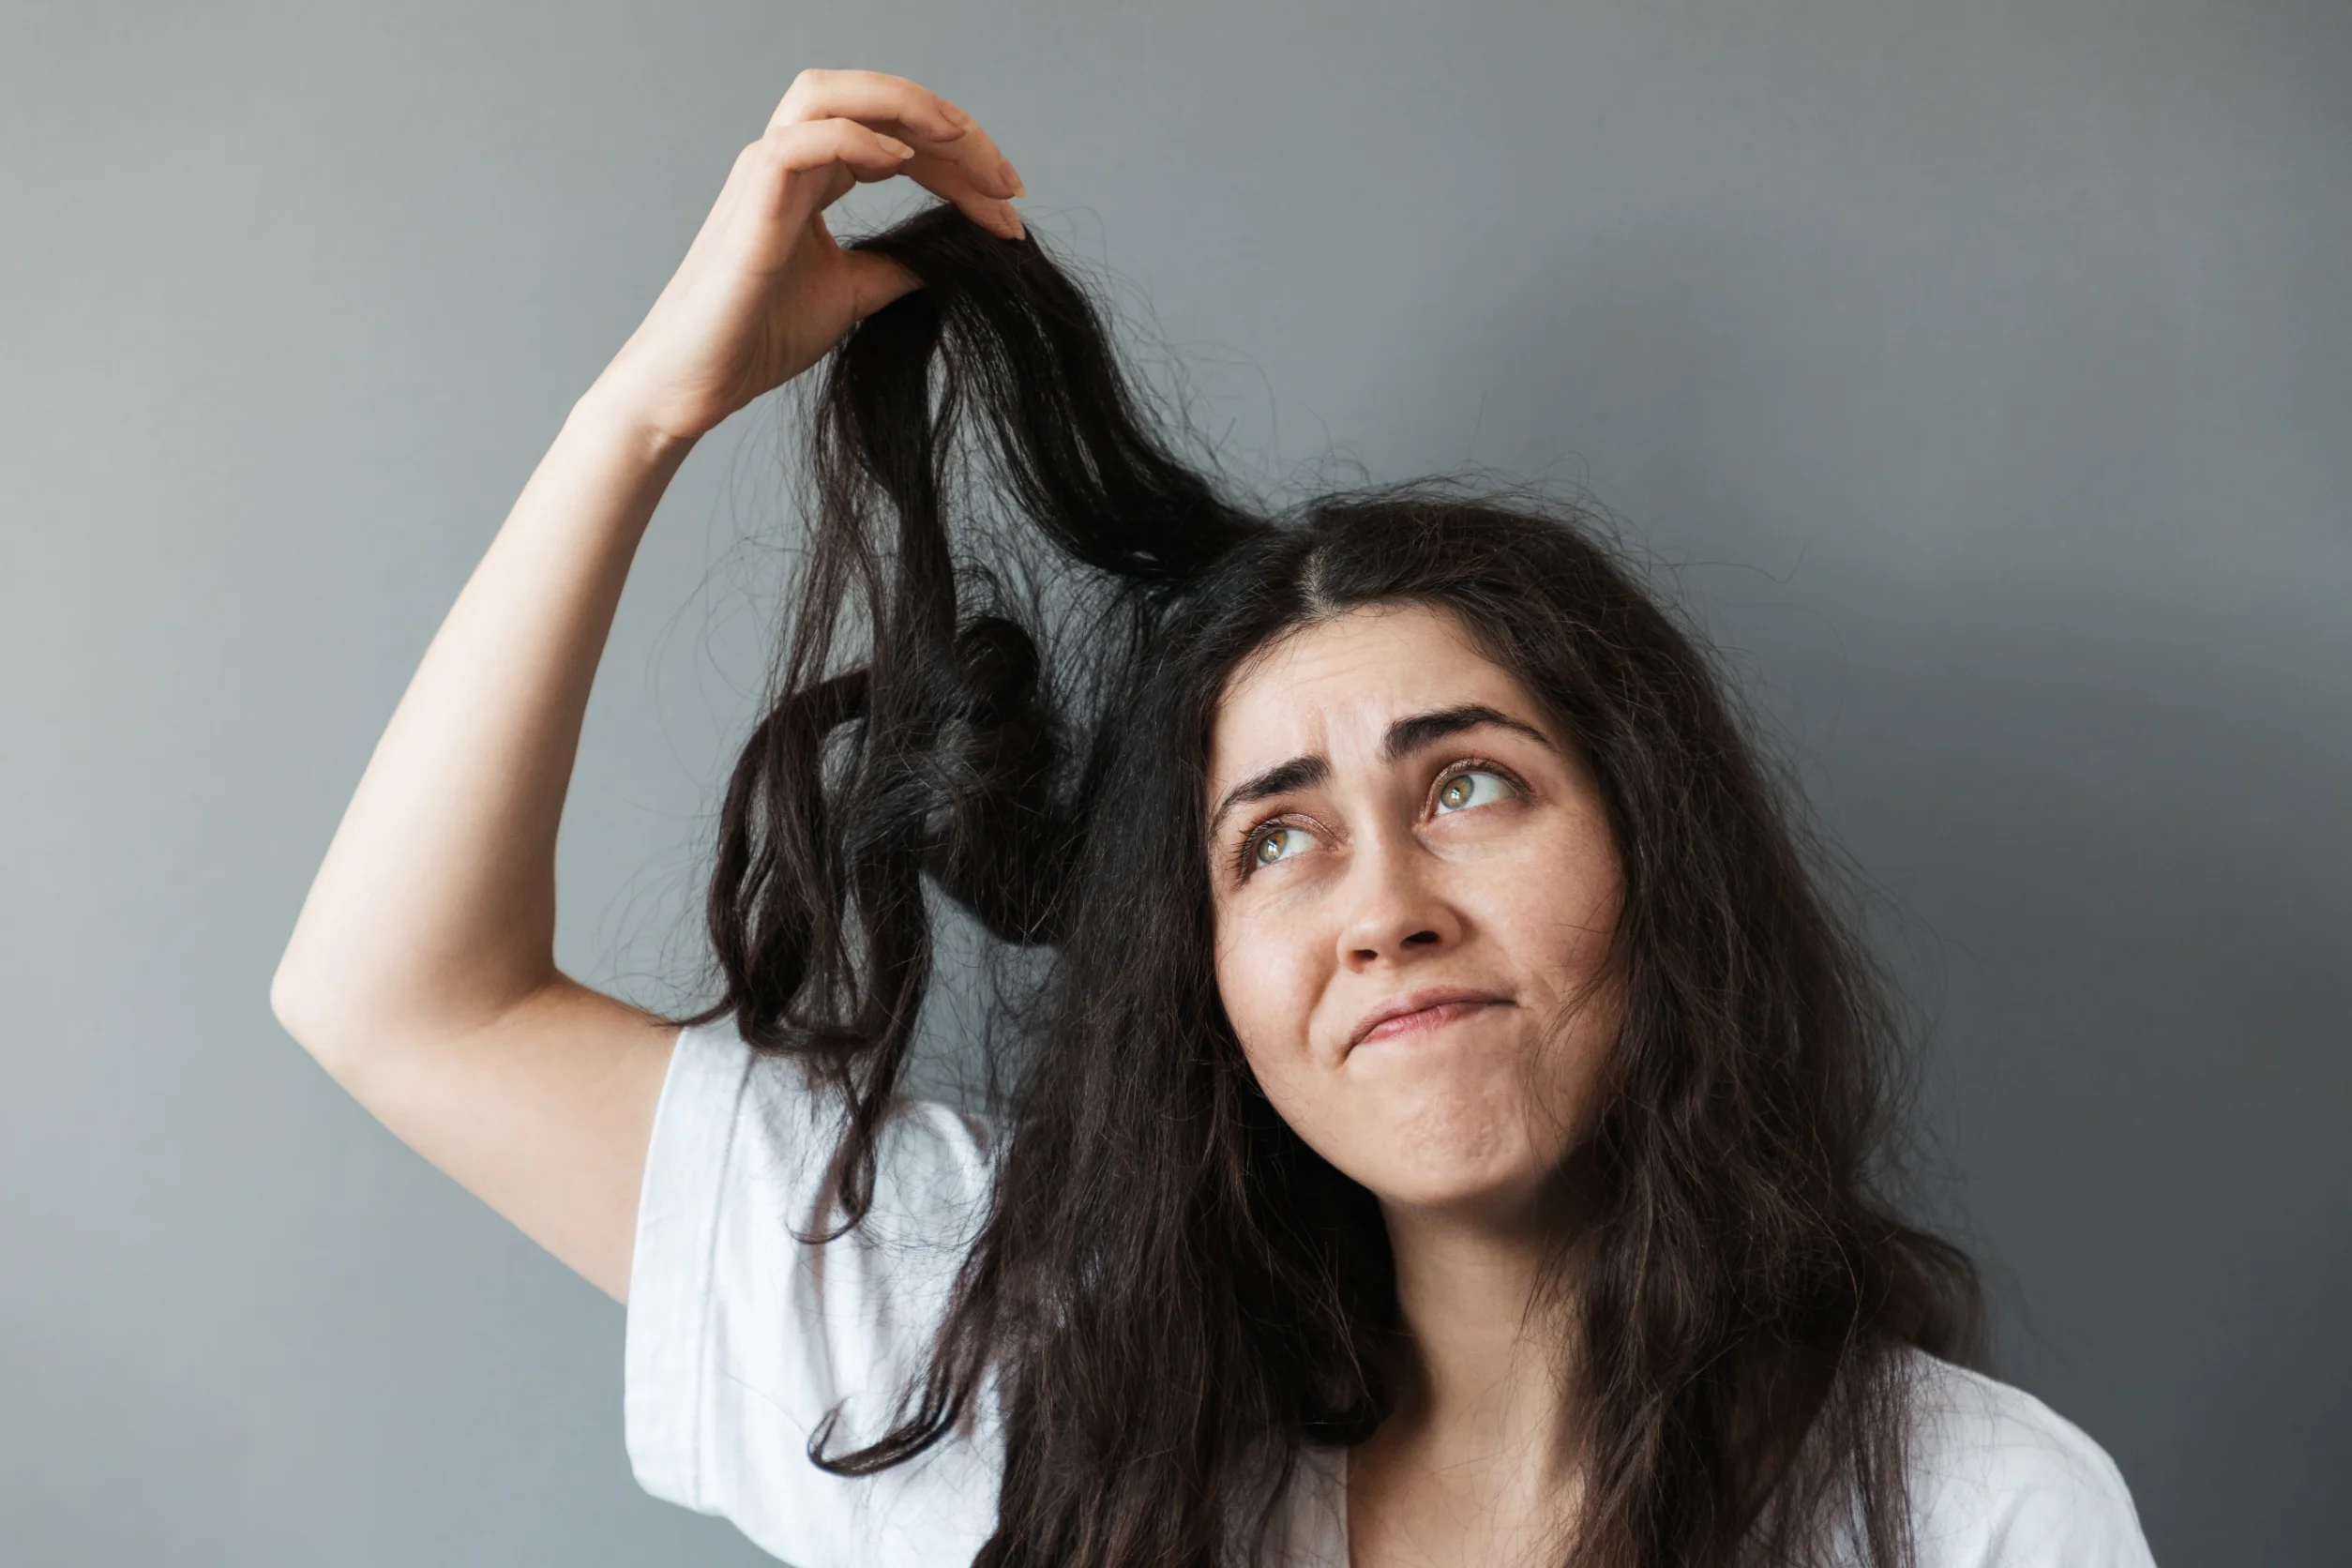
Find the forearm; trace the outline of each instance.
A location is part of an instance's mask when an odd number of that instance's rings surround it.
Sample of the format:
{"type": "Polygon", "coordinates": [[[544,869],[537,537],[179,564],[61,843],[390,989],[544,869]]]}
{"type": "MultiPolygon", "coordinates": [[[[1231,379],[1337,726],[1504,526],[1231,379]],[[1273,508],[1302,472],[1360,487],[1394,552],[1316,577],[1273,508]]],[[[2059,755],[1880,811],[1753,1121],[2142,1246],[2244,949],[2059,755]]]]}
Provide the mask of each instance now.
{"type": "Polygon", "coordinates": [[[387,1035],[458,1030],[494,1018],[553,979],[554,849],[588,696],[633,555],[661,495],[691,444],[651,433],[617,397],[600,387],[578,403],[432,641],[375,750],[315,879],[272,988],[278,1015],[315,1052],[387,1035]]]}

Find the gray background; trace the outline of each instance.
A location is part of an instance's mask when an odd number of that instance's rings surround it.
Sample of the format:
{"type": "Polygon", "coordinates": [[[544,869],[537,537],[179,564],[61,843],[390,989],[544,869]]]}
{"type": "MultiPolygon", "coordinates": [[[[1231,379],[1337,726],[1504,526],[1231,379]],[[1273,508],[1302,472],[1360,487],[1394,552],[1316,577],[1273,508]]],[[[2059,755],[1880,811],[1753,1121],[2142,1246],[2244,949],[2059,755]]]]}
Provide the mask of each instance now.
{"type": "MultiPolygon", "coordinates": [[[[986,119],[1029,179],[1031,217],[1188,369],[1197,415],[1240,471],[1268,480],[1481,465],[1587,489],[1666,563],[1777,719],[1829,825],[1907,915],[1893,939],[1934,1028],[1927,1098],[1964,1230],[1994,1270],[2004,1372],[2091,1432],[2119,1462],[2165,1564],[2342,1561],[2341,1475],[2352,1455],[2352,1138],[2347,1138],[2352,746],[2352,16],[2276,0],[1623,0],[1561,6],[1299,4],[25,5],[0,18],[0,822],[6,1066],[0,1130],[0,1559],[17,1564],[596,1564],[763,1561],[730,1530],[640,1495],[621,1448],[621,1313],[378,1129],[271,1022],[266,982],[311,871],[414,661],[561,417],[666,278],[729,164],[799,66],[864,63],[933,83],[986,119]]],[[[566,966],[656,1003],[694,978],[692,906],[716,780],[746,718],[776,557],[773,409],[705,444],[650,535],[596,695],[563,850],[566,966]]]]}

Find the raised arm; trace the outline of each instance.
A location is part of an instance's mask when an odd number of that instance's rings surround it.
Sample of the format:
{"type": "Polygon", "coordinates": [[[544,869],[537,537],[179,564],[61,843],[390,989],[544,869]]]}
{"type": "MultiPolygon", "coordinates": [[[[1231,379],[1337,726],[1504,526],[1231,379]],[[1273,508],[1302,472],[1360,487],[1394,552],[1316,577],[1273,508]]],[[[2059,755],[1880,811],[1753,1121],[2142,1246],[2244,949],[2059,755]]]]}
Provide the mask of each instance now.
{"type": "Polygon", "coordinates": [[[382,736],[312,885],[270,989],[276,1016],[341,1084],[402,1139],[617,1301],[626,1299],[643,1159],[672,1035],[654,1016],[569,980],[553,964],[554,844],[590,687],[634,551],[665,488],[695,441],[734,411],[808,367],[857,321],[917,284],[893,263],[839,249],[822,213],[856,183],[908,174],[1005,236],[1018,235],[1018,178],[989,139],[953,105],[903,78],[822,70],[796,79],[763,135],[743,151],[681,265],[641,324],[572,412],[444,622],[382,736]]]}

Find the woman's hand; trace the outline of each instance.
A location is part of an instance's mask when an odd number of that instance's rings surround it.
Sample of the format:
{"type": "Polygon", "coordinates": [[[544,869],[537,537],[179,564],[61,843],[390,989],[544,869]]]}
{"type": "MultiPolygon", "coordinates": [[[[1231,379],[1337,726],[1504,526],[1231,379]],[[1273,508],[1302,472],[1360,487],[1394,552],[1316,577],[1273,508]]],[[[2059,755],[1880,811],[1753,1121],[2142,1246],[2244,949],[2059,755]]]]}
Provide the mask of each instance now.
{"type": "Polygon", "coordinates": [[[820,358],[856,323],[920,284],[906,269],[879,256],[844,250],[828,232],[822,213],[854,186],[905,174],[959,207],[989,231],[1013,240],[1026,234],[1009,198],[1025,193],[1020,178],[986,133],[951,102],[904,78],[865,71],[810,70],[796,78],[761,137],[743,151],[684,260],[642,323],[598,380],[597,394],[633,422],[669,440],[691,441],[820,358]]]}

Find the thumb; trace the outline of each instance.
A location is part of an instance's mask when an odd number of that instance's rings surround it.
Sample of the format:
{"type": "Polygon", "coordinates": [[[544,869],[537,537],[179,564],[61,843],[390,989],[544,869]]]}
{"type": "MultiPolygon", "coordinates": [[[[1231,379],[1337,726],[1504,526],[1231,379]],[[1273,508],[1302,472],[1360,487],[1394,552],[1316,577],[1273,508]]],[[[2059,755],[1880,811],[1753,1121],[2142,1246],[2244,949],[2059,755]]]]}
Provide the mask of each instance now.
{"type": "Polygon", "coordinates": [[[887,258],[870,251],[845,250],[854,319],[862,320],[921,286],[921,279],[902,265],[887,258]]]}

